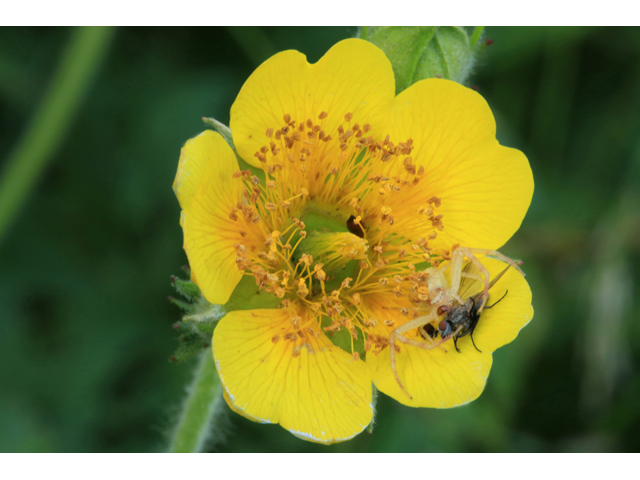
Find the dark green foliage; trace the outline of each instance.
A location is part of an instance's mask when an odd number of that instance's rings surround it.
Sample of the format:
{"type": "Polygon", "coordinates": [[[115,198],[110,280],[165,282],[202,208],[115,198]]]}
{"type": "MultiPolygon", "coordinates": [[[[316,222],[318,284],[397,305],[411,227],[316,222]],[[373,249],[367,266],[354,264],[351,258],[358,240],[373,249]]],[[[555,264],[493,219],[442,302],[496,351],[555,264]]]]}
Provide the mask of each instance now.
{"type": "MultiPolygon", "coordinates": [[[[227,29],[121,29],[68,135],[0,248],[0,451],[164,451],[166,436],[192,374],[190,362],[177,365],[167,361],[182,334],[198,339],[210,325],[194,322],[175,323],[185,314],[166,298],[173,293],[169,280],[186,262],[179,223],[179,206],[171,189],[182,144],[205,128],[203,115],[228,123],[230,105],[257,61],[276,51],[292,48],[305,52],[313,63],[338,40],[355,35],[356,28],[297,28],[269,27],[247,38],[268,38],[251,58],[227,29]]],[[[345,443],[326,447],[299,440],[278,426],[257,424],[231,413],[228,441],[216,447],[224,451],[639,451],[640,414],[640,323],[637,319],[640,276],[640,28],[486,28],[484,38],[495,40],[479,58],[469,83],[476,84],[496,115],[499,141],[524,151],[531,162],[537,189],[521,229],[501,251],[522,259],[533,294],[535,317],[513,343],[497,351],[485,392],[473,404],[449,410],[409,409],[379,394],[375,430],[345,443]]],[[[0,36],[0,162],[4,162],[42,96],[71,31],[65,28],[29,29],[2,28],[0,36]]],[[[210,347],[210,332],[202,341],[210,347]]]]}

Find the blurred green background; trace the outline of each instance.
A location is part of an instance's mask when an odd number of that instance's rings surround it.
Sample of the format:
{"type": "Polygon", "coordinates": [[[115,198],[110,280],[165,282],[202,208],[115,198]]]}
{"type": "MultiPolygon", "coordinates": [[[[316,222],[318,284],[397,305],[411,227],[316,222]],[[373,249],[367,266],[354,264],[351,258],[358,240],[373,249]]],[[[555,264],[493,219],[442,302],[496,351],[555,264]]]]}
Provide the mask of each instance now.
{"type": "MultiPolygon", "coordinates": [[[[177,344],[172,324],[181,314],[166,298],[173,293],[169,280],[186,262],[178,220],[179,207],[171,188],[182,143],[205,128],[200,119],[204,114],[228,123],[229,109],[245,79],[261,61],[281,49],[298,49],[314,62],[337,41],[355,35],[356,28],[275,28],[255,29],[118,29],[66,135],[0,242],[0,451],[163,451],[191,373],[191,364],[173,364],[168,361],[177,344]]],[[[640,321],[637,310],[640,237],[640,28],[487,28],[484,36],[495,41],[483,54],[470,81],[488,101],[496,117],[500,142],[526,152],[533,170],[537,189],[522,228],[501,251],[524,260],[536,315],[515,342],[497,351],[485,392],[476,402],[451,410],[410,409],[380,395],[374,434],[363,433],[350,442],[326,447],[298,440],[278,426],[255,424],[230,412],[221,421],[226,439],[210,447],[217,451],[640,451],[640,321]]],[[[43,99],[74,30],[57,28],[1,28],[0,39],[0,173],[43,99]]]]}

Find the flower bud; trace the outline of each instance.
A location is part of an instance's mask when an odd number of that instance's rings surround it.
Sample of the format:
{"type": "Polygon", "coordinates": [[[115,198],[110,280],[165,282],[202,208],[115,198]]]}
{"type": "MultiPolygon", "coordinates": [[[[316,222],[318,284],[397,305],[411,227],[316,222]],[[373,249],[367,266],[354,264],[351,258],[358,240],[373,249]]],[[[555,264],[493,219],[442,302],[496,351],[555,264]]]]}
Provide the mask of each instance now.
{"type": "Polygon", "coordinates": [[[453,80],[461,84],[465,82],[472,70],[475,59],[475,48],[480,36],[475,34],[473,45],[467,32],[463,27],[439,27],[427,26],[425,27],[363,27],[360,32],[360,37],[372,43],[382,49],[391,63],[396,81],[396,93],[400,92],[419,80],[436,77],[453,80]]]}

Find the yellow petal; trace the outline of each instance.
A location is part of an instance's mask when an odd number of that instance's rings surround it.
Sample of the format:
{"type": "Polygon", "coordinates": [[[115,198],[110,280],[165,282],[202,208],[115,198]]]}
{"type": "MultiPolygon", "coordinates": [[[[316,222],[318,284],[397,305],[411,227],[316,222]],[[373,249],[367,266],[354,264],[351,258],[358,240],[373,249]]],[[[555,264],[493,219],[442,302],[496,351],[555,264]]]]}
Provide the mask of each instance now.
{"type": "MultiPolygon", "coordinates": [[[[270,140],[264,135],[268,129],[278,130],[285,125],[283,119],[286,113],[299,124],[309,119],[319,124],[326,133],[336,138],[338,125],[344,123],[344,114],[353,113],[351,123],[370,124],[373,128],[371,135],[381,135],[386,126],[395,91],[395,81],[390,63],[382,51],[370,43],[357,39],[349,39],[337,43],[315,64],[308,64],[305,55],[293,50],[278,53],[259,66],[245,83],[231,109],[230,126],[236,148],[241,158],[255,166],[259,166],[255,153],[270,140]],[[327,111],[327,118],[319,120],[318,115],[327,111]]],[[[338,146],[338,142],[328,142],[338,146]]]]}
{"type": "MultiPolygon", "coordinates": [[[[443,215],[444,230],[430,246],[448,248],[455,242],[467,247],[496,249],[503,245],[519,227],[530,204],[533,192],[533,177],[528,161],[522,152],[499,145],[495,137],[496,128],[493,115],[485,100],[476,92],[451,81],[440,79],[428,79],[416,83],[396,97],[389,124],[390,135],[397,142],[413,138],[415,148],[411,155],[416,165],[425,167],[424,180],[420,183],[423,202],[434,195],[440,198],[442,203],[435,213],[443,215]]],[[[429,230],[411,235],[424,236],[429,230]]]]}
{"type": "Polygon", "coordinates": [[[317,339],[307,334],[305,339],[299,338],[294,342],[283,337],[291,328],[291,314],[285,309],[233,311],[221,320],[214,333],[213,348],[217,368],[230,408],[253,420],[264,423],[278,423],[295,435],[306,440],[327,444],[349,439],[361,432],[372,420],[372,398],[371,377],[365,362],[353,360],[351,356],[331,343],[322,333],[317,339]],[[293,356],[295,349],[300,353],[297,357],[293,356]]]}
{"type": "MultiPolygon", "coordinates": [[[[461,353],[456,352],[452,342],[447,342],[443,347],[430,350],[400,344],[401,353],[396,356],[396,366],[398,374],[406,390],[413,398],[409,398],[407,394],[401,390],[390,368],[389,348],[384,349],[378,356],[369,352],[366,361],[372,372],[374,385],[381,391],[403,404],[414,407],[447,408],[463,405],[476,399],[483,391],[492,363],[492,355],[488,353],[481,353],[472,348],[465,348],[458,343],[461,353]]],[[[417,334],[406,335],[412,339],[419,339],[417,334]]]]}
{"type": "MultiPolygon", "coordinates": [[[[414,399],[409,398],[400,388],[391,371],[389,349],[385,349],[377,356],[371,352],[367,354],[367,363],[372,371],[374,384],[379,390],[406,405],[417,407],[449,408],[467,403],[477,398],[483,390],[492,364],[492,353],[498,348],[514,340],[518,333],[532,319],[531,292],[525,279],[515,269],[510,268],[491,289],[487,305],[492,307],[484,310],[473,334],[473,339],[480,352],[474,347],[470,335],[460,338],[457,343],[460,353],[456,351],[452,339],[441,346],[430,350],[399,343],[402,352],[396,356],[397,371],[406,390],[414,399]]],[[[507,266],[498,260],[483,257],[481,260],[493,278],[507,266]]],[[[422,340],[416,329],[404,335],[413,340],[422,340]]],[[[479,292],[472,291],[469,296],[479,292]]]]}
{"type": "MultiPolygon", "coordinates": [[[[529,323],[533,316],[533,308],[531,304],[532,294],[527,281],[515,269],[511,268],[491,288],[487,306],[496,305],[492,308],[485,308],[473,336],[476,346],[483,351],[491,352],[513,341],[521,329],[529,323]]],[[[480,259],[489,272],[491,279],[502,271],[506,265],[500,261],[488,258],[480,259]]],[[[474,348],[468,336],[461,339],[458,344],[461,349],[465,346],[474,348]]]]}
{"type": "Polygon", "coordinates": [[[180,223],[183,228],[184,238],[184,248],[188,258],[192,273],[192,279],[199,287],[202,293],[209,302],[216,304],[225,304],[242,276],[235,263],[236,256],[234,246],[241,239],[236,223],[228,216],[241,197],[243,186],[239,179],[232,179],[232,175],[238,170],[238,164],[234,154],[223,138],[215,132],[208,130],[188,141],[182,149],[177,173],[174,181],[173,188],[182,209],[180,223]]]}

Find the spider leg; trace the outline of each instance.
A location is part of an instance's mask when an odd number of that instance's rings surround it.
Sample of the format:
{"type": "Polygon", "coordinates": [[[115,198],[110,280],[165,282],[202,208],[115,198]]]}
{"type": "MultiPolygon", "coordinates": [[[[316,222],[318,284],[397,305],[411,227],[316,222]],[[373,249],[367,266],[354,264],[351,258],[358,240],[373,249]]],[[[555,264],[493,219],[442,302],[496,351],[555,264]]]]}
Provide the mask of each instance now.
{"type": "Polygon", "coordinates": [[[396,362],[396,341],[399,341],[408,345],[416,346],[420,348],[431,349],[439,346],[442,341],[429,344],[410,339],[404,336],[405,333],[415,328],[421,327],[429,323],[437,317],[437,309],[435,309],[428,315],[416,318],[394,329],[389,336],[390,352],[390,362],[393,375],[401,389],[410,399],[414,398],[408,393],[400,379],[397,371],[396,362]]]}
{"type": "Polygon", "coordinates": [[[449,338],[447,337],[443,339],[429,343],[419,341],[408,338],[401,334],[396,334],[395,336],[397,340],[405,344],[428,350],[432,350],[434,348],[438,347],[442,348],[441,345],[449,338]]]}
{"type": "Polygon", "coordinates": [[[488,290],[491,286],[504,272],[497,276],[491,284],[489,284],[489,275],[487,270],[474,255],[483,255],[496,258],[506,263],[510,266],[512,266],[524,277],[526,276],[520,267],[521,262],[512,260],[501,253],[494,250],[460,247],[455,252],[460,252],[467,256],[481,271],[485,277],[485,289],[482,296],[483,298],[480,308],[478,310],[479,314],[485,306],[488,296],[488,290]]]}
{"type": "Polygon", "coordinates": [[[489,288],[490,276],[488,271],[475,255],[472,253],[468,252],[469,249],[465,249],[461,251],[467,251],[467,256],[472,263],[474,263],[484,277],[484,289],[482,295],[482,301],[478,311],[479,314],[484,307],[489,295],[489,288]]]}
{"type": "Polygon", "coordinates": [[[516,269],[524,278],[526,275],[519,266],[523,263],[522,262],[513,260],[499,252],[494,250],[481,249],[473,248],[459,248],[459,250],[465,250],[473,254],[477,254],[484,255],[496,258],[510,265],[516,269]]]}
{"type": "Polygon", "coordinates": [[[395,338],[393,334],[390,337],[390,363],[391,369],[395,379],[403,392],[411,399],[413,398],[407,391],[401,381],[397,372],[396,363],[396,351],[395,338]]]}
{"type": "Polygon", "coordinates": [[[452,252],[449,267],[451,270],[450,276],[451,280],[450,284],[449,295],[459,303],[462,304],[464,303],[458,295],[462,274],[464,254],[464,249],[458,249],[452,252]]]}

